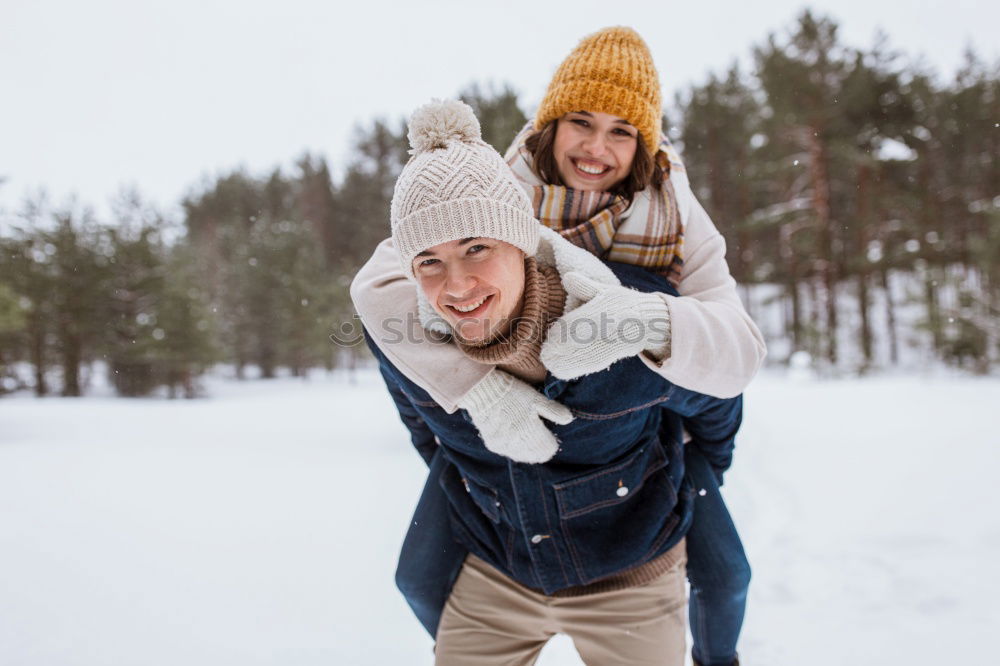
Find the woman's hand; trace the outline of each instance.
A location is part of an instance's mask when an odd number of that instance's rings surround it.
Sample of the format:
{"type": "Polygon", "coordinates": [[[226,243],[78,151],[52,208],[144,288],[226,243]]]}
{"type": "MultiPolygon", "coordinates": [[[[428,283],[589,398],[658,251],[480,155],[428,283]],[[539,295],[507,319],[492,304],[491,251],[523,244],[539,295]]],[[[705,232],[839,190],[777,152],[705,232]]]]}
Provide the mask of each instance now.
{"type": "Polygon", "coordinates": [[[542,417],[559,425],[566,425],[574,419],[568,407],[546,397],[526,383],[499,369],[494,369],[459,400],[457,405],[468,412],[488,450],[521,463],[542,463],[552,458],[558,450],[558,443],[554,435],[542,421],[542,417]]]}
{"type": "Polygon", "coordinates": [[[563,284],[569,294],[585,302],[581,306],[565,314],[553,323],[541,348],[540,360],[553,375],[561,379],[568,380],[603,370],[616,361],[646,352],[661,361],[670,355],[670,313],[663,295],[640,292],[626,287],[599,283],[579,273],[571,272],[563,275],[563,284]]]}

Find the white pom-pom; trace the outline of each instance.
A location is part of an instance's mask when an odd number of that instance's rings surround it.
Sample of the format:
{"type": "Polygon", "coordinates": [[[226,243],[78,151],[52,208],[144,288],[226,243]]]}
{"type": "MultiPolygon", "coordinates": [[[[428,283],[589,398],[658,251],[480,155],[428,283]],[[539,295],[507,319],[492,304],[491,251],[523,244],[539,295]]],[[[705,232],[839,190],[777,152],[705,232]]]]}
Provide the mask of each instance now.
{"type": "Polygon", "coordinates": [[[469,142],[481,139],[480,124],[473,111],[466,103],[456,100],[439,100],[435,99],[415,111],[410,119],[408,137],[414,155],[444,147],[451,141],[461,141],[469,142]]]}

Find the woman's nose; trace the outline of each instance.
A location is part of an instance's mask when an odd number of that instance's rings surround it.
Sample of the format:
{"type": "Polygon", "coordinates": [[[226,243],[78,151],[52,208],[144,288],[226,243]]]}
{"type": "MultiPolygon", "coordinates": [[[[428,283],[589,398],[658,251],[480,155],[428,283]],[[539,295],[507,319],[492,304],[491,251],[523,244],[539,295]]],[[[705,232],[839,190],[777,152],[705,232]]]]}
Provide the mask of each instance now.
{"type": "Polygon", "coordinates": [[[583,146],[584,150],[589,154],[595,157],[601,157],[606,151],[606,145],[605,140],[602,134],[598,132],[595,132],[584,139],[583,146]]]}

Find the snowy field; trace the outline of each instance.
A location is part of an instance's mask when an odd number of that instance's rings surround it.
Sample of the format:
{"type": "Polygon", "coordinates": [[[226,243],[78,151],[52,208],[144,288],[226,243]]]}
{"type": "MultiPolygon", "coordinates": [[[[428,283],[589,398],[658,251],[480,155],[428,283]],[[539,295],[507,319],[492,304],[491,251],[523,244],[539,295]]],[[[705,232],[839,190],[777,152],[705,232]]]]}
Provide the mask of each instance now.
{"type": "MultiPolygon", "coordinates": [[[[344,374],[240,383],[218,379],[209,383],[211,398],[189,401],[9,397],[0,401],[0,665],[15,666],[415,665],[432,664],[431,644],[392,584],[398,548],[423,479],[423,464],[411,448],[376,372],[363,371],[352,380],[344,374]]],[[[744,537],[755,574],[741,650],[746,666],[982,663],[1000,621],[995,599],[1000,592],[1000,519],[997,486],[1000,481],[1000,380],[912,377],[819,382],[765,373],[747,393],[745,425],[725,491],[744,537]]],[[[582,663],[562,636],[549,644],[538,664],[553,666],[582,663]]]]}

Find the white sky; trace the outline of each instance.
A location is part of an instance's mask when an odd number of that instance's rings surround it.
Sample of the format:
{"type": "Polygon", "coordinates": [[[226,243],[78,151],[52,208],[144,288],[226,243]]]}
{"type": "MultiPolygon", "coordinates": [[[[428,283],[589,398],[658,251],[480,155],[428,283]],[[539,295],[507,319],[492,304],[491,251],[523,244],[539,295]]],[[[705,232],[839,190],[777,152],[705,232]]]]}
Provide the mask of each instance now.
{"type": "MultiPolygon", "coordinates": [[[[531,112],[556,66],[582,36],[607,25],[631,25],[643,35],[653,52],[667,100],[691,83],[703,81],[709,71],[721,72],[737,57],[747,61],[751,45],[762,42],[769,31],[785,32],[805,3],[793,0],[764,0],[752,3],[594,1],[580,0],[572,3],[439,1],[281,2],[198,0],[3,0],[0,16],[0,179],[0,209],[15,210],[27,193],[44,186],[58,203],[73,193],[101,210],[122,184],[133,184],[164,209],[172,206],[205,175],[244,165],[255,173],[290,163],[305,150],[326,155],[334,169],[346,161],[354,126],[378,116],[400,118],[430,98],[452,96],[471,81],[511,82],[531,112]]],[[[1000,57],[995,35],[1000,7],[977,0],[843,0],[807,3],[815,10],[839,20],[843,42],[868,47],[880,27],[889,35],[891,45],[912,57],[922,53],[930,66],[950,77],[969,43],[990,62],[1000,57]]]]}

